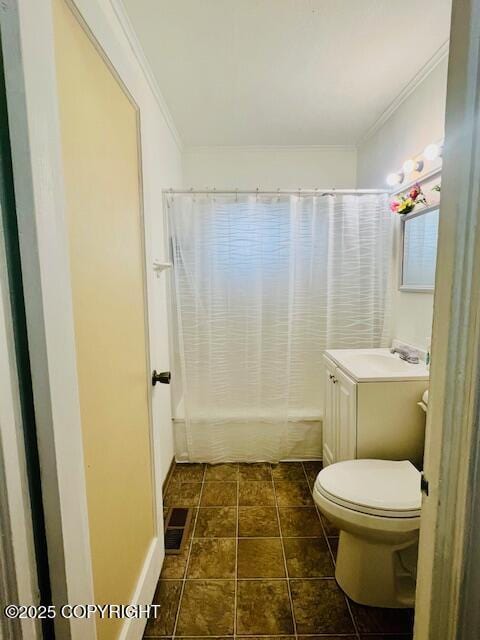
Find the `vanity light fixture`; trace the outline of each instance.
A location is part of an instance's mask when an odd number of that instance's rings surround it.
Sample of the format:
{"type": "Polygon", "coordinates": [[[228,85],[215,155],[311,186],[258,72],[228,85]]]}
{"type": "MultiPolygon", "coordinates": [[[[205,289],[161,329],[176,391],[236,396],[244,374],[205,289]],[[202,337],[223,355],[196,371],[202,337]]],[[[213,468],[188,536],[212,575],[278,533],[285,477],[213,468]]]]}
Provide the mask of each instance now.
{"type": "Polygon", "coordinates": [[[423,171],[425,166],[425,161],[433,161],[442,156],[443,148],[443,140],[439,143],[431,143],[425,147],[422,156],[418,156],[415,158],[409,158],[405,160],[402,166],[402,170],[398,172],[388,174],[386,181],[389,186],[394,187],[403,183],[405,176],[409,176],[413,173],[419,173],[423,171]]]}
{"type": "Polygon", "coordinates": [[[404,174],[400,172],[401,173],[391,173],[387,176],[386,181],[389,186],[394,186],[402,183],[404,178],[404,174]]]}

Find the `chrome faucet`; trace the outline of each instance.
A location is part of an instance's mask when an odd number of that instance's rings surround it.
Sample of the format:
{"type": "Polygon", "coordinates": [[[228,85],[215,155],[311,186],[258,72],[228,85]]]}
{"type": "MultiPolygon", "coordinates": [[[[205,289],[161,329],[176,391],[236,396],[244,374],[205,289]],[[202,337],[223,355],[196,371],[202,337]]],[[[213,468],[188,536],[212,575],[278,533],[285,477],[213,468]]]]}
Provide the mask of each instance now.
{"type": "Polygon", "coordinates": [[[419,358],[418,354],[411,350],[407,348],[403,347],[393,347],[390,351],[391,355],[392,354],[398,353],[400,359],[412,364],[419,364],[419,358]]]}

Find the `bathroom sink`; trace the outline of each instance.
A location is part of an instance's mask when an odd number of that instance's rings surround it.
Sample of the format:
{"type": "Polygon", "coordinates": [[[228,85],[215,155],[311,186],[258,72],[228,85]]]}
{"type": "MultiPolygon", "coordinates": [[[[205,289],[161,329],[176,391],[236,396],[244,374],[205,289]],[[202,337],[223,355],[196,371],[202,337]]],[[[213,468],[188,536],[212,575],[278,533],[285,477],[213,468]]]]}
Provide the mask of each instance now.
{"type": "Polygon", "coordinates": [[[389,349],[345,349],[343,350],[330,350],[325,353],[358,381],[404,380],[427,380],[429,376],[428,370],[423,363],[415,364],[409,363],[399,358],[398,354],[391,354],[389,349]]]}
{"type": "Polygon", "coordinates": [[[400,373],[408,371],[412,371],[412,367],[416,369],[418,365],[414,365],[403,360],[398,357],[391,354],[365,353],[358,353],[350,356],[349,360],[353,363],[357,363],[358,366],[369,367],[383,373],[400,373]]]}

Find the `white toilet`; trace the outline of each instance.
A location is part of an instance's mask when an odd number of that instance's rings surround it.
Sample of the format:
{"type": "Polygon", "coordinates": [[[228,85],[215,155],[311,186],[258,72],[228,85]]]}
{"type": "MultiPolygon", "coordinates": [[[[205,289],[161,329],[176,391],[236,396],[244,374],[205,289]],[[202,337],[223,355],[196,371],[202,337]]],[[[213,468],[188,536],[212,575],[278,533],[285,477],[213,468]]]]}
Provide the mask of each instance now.
{"type": "Polygon", "coordinates": [[[321,471],[316,479],[313,495],[320,510],[340,531],[339,545],[336,564],[336,578],[339,585],[352,600],[361,604],[382,607],[412,607],[414,603],[421,503],[420,472],[408,461],[397,461],[358,459],[331,464],[321,471]]]}

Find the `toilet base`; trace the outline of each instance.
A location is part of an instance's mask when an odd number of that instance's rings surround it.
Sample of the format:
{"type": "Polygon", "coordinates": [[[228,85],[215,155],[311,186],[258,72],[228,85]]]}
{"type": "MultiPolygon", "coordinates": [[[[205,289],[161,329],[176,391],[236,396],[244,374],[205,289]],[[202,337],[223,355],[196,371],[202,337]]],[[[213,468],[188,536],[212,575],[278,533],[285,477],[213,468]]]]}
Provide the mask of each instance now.
{"type": "Polygon", "coordinates": [[[416,563],[418,548],[418,535],[397,545],[387,544],[381,544],[377,541],[372,542],[342,530],[340,534],[335,577],[342,590],[354,601],[360,604],[377,607],[400,608],[414,607],[416,578],[416,563]]]}

